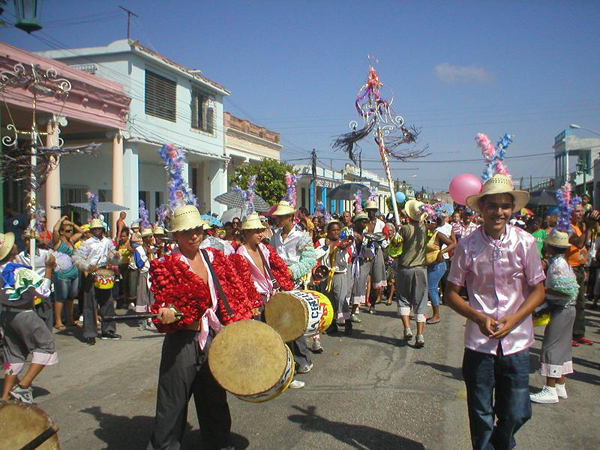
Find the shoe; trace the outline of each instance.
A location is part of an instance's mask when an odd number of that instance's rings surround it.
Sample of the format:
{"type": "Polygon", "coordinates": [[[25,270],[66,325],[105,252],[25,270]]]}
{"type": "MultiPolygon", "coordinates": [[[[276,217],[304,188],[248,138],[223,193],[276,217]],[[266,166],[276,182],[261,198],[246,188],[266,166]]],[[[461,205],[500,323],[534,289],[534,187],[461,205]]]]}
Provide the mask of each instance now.
{"type": "Polygon", "coordinates": [[[297,371],[296,373],[301,374],[305,374],[311,371],[314,365],[311,363],[309,364],[304,366],[300,366],[297,371]]]}
{"type": "Polygon", "coordinates": [[[361,323],[362,321],[356,314],[352,314],[351,317],[351,322],[356,323],[361,323]]]}
{"type": "Polygon", "coordinates": [[[556,383],[556,388],[557,394],[560,399],[567,399],[568,397],[565,384],[560,384],[556,383]]]}
{"type": "Polygon", "coordinates": [[[576,341],[580,344],[592,345],[595,343],[589,339],[585,337],[579,337],[581,338],[576,338],[576,341]]]}
{"type": "Polygon", "coordinates": [[[101,334],[100,338],[104,340],[117,340],[121,339],[122,336],[113,332],[106,332],[108,333],[101,334]]]}
{"type": "Polygon", "coordinates": [[[352,321],[350,320],[346,320],[344,334],[348,336],[352,335],[353,331],[352,321]]]}
{"type": "Polygon", "coordinates": [[[370,307],[368,312],[371,314],[375,314],[375,308],[376,307],[372,306],[370,307]]]}
{"type": "Polygon", "coordinates": [[[329,335],[333,335],[338,333],[340,331],[336,322],[333,322],[326,331],[326,334],[329,335]]]}
{"type": "Polygon", "coordinates": [[[554,387],[544,386],[542,390],[535,394],[530,394],[530,400],[535,403],[545,404],[549,404],[558,403],[559,399],[557,393],[557,389],[554,387]]]}
{"type": "Polygon", "coordinates": [[[415,346],[416,348],[420,348],[424,347],[425,343],[424,338],[424,336],[419,334],[416,337],[415,346]]]}
{"type": "Polygon", "coordinates": [[[291,383],[290,382],[289,388],[294,389],[300,389],[304,387],[305,386],[305,382],[297,380],[294,379],[291,383]]]}
{"type": "Polygon", "coordinates": [[[94,337],[90,337],[85,339],[86,344],[92,346],[96,344],[96,339],[94,337]]]}
{"type": "Polygon", "coordinates": [[[323,349],[319,340],[314,340],[312,344],[312,348],[311,349],[313,353],[323,353],[324,350],[323,349]]]}
{"type": "Polygon", "coordinates": [[[574,339],[572,341],[572,347],[579,347],[580,345],[578,341],[574,339]]]}
{"type": "Polygon", "coordinates": [[[404,339],[406,340],[410,340],[413,338],[413,334],[410,328],[405,328],[404,331],[404,339]]]}
{"type": "Polygon", "coordinates": [[[144,320],[144,322],[141,322],[138,328],[139,331],[145,331],[147,328],[147,324],[144,320]]]}
{"type": "Polygon", "coordinates": [[[390,299],[391,300],[387,300],[385,304],[388,306],[392,305],[392,300],[390,299]]]}
{"type": "Polygon", "coordinates": [[[30,404],[34,404],[34,401],[31,387],[26,388],[22,387],[18,384],[14,385],[9,393],[9,396],[16,400],[21,402],[30,404]]]}

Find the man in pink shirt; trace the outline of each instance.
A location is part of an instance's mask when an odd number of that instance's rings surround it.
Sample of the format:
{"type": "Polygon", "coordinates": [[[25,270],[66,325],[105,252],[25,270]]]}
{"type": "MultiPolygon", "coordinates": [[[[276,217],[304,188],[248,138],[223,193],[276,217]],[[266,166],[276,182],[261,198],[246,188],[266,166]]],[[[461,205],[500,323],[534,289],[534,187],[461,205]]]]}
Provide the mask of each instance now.
{"type": "Polygon", "coordinates": [[[529,394],[529,348],[534,341],[531,313],[544,301],[544,274],[535,238],[524,231],[508,224],[513,211],[526,205],[530,195],[526,192],[514,190],[510,178],[496,174],[486,182],[481,194],[467,197],[467,206],[483,215],[484,225],[460,241],[455,252],[444,297],[451,308],[468,319],[465,331],[465,350],[462,369],[466,386],[472,445],[475,450],[511,449],[515,447],[514,433],[532,416],[529,394]],[[469,303],[465,302],[458,294],[465,283],[468,287],[469,303]]]}

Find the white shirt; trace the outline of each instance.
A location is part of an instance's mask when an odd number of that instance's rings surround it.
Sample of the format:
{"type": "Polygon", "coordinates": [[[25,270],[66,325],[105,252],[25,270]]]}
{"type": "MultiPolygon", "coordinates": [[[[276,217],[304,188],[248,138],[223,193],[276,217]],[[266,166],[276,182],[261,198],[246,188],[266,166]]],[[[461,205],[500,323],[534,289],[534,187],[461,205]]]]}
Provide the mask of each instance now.
{"type": "Polygon", "coordinates": [[[300,260],[300,253],[306,244],[310,245],[312,241],[307,233],[301,229],[298,225],[294,225],[292,229],[284,241],[282,238],[283,229],[282,228],[275,231],[272,240],[272,245],[283,260],[288,266],[292,265],[300,260]]]}
{"type": "MultiPolygon", "coordinates": [[[[317,259],[320,260],[321,265],[331,269],[331,260],[330,256],[333,245],[326,245],[326,238],[321,238],[318,242],[318,246],[315,247],[317,259]]],[[[346,273],[349,266],[350,255],[347,248],[338,248],[335,257],[335,273],[346,273]]]]}
{"type": "MultiPolygon", "coordinates": [[[[452,229],[452,225],[448,223],[445,223],[444,225],[437,228],[436,227],[436,231],[440,233],[449,238],[451,237],[452,229]]],[[[450,257],[448,253],[443,253],[442,255],[444,259],[448,260],[450,257]]],[[[442,250],[448,246],[444,243],[441,248],[442,250]]]]}
{"type": "Polygon", "coordinates": [[[102,267],[107,265],[109,261],[109,252],[114,251],[115,247],[112,241],[105,236],[101,240],[94,236],[93,236],[82,243],[75,251],[73,255],[73,261],[81,270],[89,270],[90,266],[102,267]]]}
{"type": "MultiPolygon", "coordinates": [[[[48,250],[36,248],[35,267],[35,272],[43,278],[45,274],[45,262],[48,255],[48,250]]],[[[29,254],[24,251],[18,254],[15,258],[14,262],[31,267],[31,260],[29,254]]]]}

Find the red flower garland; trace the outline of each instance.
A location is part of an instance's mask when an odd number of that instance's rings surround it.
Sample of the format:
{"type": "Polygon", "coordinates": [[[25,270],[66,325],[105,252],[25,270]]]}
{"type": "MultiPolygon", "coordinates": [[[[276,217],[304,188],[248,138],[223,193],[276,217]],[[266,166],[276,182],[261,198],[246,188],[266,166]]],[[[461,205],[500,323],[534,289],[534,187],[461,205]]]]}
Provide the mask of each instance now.
{"type": "Polygon", "coordinates": [[[274,277],[279,285],[283,291],[289,291],[294,289],[294,284],[291,278],[291,275],[289,269],[283,260],[278,254],[272,246],[266,245],[269,252],[269,264],[274,277]]]}
{"type": "Polygon", "coordinates": [[[247,291],[247,295],[252,303],[252,308],[260,308],[263,304],[262,298],[255,286],[250,270],[249,264],[246,258],[241,255],[236,253],[237,254],[232,254],[228,257],[234,268],[236,273],[238,274],[243,285],[247,291]]]}

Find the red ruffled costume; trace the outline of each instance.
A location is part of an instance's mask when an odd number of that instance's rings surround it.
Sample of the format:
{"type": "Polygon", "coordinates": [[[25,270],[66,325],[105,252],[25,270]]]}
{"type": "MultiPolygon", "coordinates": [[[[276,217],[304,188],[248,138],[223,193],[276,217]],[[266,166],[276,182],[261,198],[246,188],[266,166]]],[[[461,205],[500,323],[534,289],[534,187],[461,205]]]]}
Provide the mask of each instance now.
{"type": "MultiPolygon", "coordinates": [[[[184,315],[180,320],[172,324],[160,324],[155,318],[154,322],[160,332],[170,332],[181,329],[194,322],[200,320],[207,309],[212,306],[212,301],[209,286],[195,273],[191,269],[180,254],[173,254],[151,262],[150,272],[151,280],[151,290],[155,297],[155,301],[151,308],[152,313],[158,313],[159,309],[172,305],[177,311],[184,315]]],[[[230,316],[226,311],[224,304],[217,290],[218,301],[217,314],[221,323],[226,325],[233,322],[252,318],[252,309],[262,305],[262,301],[255,289],[248,291],[247,286],[255,286],[248,270],[242,271],[237,268],[228,257],[218,250],[210,248],[205,250],[212,256],[211,264],[226,297],[230,307],[234,314],[230,316]]]]}

